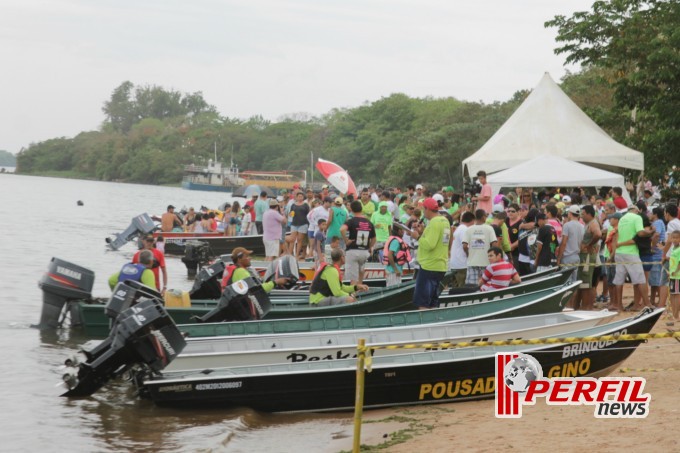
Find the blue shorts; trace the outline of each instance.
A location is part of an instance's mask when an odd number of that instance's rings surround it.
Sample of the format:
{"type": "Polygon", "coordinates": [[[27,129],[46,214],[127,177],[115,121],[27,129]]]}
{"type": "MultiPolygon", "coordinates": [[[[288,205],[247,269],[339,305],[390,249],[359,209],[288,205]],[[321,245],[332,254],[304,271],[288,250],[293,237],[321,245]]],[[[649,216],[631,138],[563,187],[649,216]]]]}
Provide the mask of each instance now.
{"type": "Polygon", "coordinates": [[[418,307],[435,308],[439,307],[439,284],[446,273],[442,271],[430,271],[420,268],[417,273],[413,299],[413,303],[418,307]]]}
{"type": "Polygon", "coordinates": [[[311,240],[313,240],[315,236],[316,232],[317,231],[308,230],[307,233],[308,238],[311,240]]]}
{"type": "MultiPolygon", "coordinates": [[[[641,255],[640,258],[643,263],[650,263],[654,261],[654,257],[651,253],[647,255],[641,255]]],[[[650,272],[652,269],[653,264],[643,264],[643,271],[646,272],[650,272]]]]}
{"type": "Polygon", "coordinates": [[[668,268],[669,270],[669,261],[667,261],[663,264],[652,264],[652,270],[650,271],[648,284],[654,287],[667,286],[669,283],[668,268]]]}

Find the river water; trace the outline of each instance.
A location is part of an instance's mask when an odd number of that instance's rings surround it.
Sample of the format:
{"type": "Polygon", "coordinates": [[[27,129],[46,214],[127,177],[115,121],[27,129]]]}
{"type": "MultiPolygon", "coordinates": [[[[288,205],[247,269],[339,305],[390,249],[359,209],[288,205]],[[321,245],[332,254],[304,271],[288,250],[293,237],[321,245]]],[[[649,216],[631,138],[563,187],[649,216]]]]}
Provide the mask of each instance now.
{"type": "MultiPolygon", "coordinates": [[[[53,256],[92,269],[95,273],[94,297],[109,297],[107,278],[132,258],[136,248],[130,243],[118,251],[107,251],[104,238],[129,226],[132,217],[144,212],[161,215],[169,203],[181,207],[215,207],[229,199],[228,194],[194,191],[163,187],[0,174],[0,210],[4,225],[0,243],[0,272],[2,287],[2,312],[0,316],[1,372],[0,451],[81,451],[94,452],[127,451],[312,452],[337,451],[338,444],[329,445],[332,439],[352,435],[351,414],[265,414],[246,409],[202,410],[175,410],[156,407],[151,402],[137,399],[126,381],[114,381],[92,397],[70,400],[59,396],[65,389],[56,387],[62,373],[59,368],[67,357],[72,356],[87,339],[69,331],[42,332],[31,327],[40,318],[42,294],[37,284],[53,256]]],[[[193,282],[186,278],[186,269],[179,258],[168,257],[169,288],[189,290],[193,282]]],[[[341,447],[349,449],[352,440],[341,447]]]]}

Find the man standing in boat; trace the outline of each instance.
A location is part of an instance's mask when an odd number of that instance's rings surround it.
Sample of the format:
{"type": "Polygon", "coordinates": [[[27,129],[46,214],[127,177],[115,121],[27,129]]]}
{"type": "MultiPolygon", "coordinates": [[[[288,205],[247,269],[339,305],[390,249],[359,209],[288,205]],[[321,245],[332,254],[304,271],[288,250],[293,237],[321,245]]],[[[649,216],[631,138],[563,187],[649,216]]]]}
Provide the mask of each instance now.
{"type": "Polygon", "coordinates": [[[153,257],[153,265],[151,269],[155,278],[155,286],[163,295],[167,287],[168,278],[165,260],[164,253],[155,247],[155,243],[153,235],[147,235],[143,241],[144,248],[136,253],[133,257],[132,263],[141,263],[141,254],[145,251],[151,252],[153,257]],[[163,286],[160,285],[160,271],[163,275],[163,286]]]}
{"type": "Polygon", "coordinates": [[[332,265],[327,263],[322,263],[311,284],[309,301],[311,306],[329,306],[355,302],[356,300],[354,293],[358,291],[367,291],[368,287],[364,284],[350,285],[346,285],[342,284],[342,275],[340,268],[345,264],[345,255],[342,249],[336,248],[331,253],[332,265]]]}
{"type": "Polygon", "coordinates": [[[428,221],[428,225],[423,229],[422,225],[415,227],[412,233],[412,237],[418,240],[419,247],[418,252],[418,261],[421,267],[416,276],[416,283],[414,291],[413,302],[420,310],[435,308],[439,307],[439,285],[447,270],[451,229],[448,219],[439,213],[439,206],[436,200],[430,197],[423,201],[424,216],[428,221]]]}

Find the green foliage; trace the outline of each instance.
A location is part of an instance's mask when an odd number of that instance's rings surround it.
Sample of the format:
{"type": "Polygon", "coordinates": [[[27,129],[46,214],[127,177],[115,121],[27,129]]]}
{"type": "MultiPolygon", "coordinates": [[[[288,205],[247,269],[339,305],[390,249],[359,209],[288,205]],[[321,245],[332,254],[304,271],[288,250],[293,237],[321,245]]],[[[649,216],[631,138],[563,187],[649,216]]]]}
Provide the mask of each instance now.
{"type": "Polygon", "coordinates": [[[0,150],[0,166],[7,166],[9,167],[16,166],[16,157],[12,154],[9,152],[4,150],[0,150]]]}
{"type": "MultiPolygon", "coordinates": [[[[100,131],[83,132],[71,139],[59,138],[32,144],[17,155],[21,173],[71,172],[95,179],[158,184],[176,184],[181,180],[183,164],[203,164],[213,158],[216,150],[219,161],[228,162],[233,158],[239,168],[253,170],[290,170],[311,169],[310,155],[334,161],[348,170],[356,182],[395,186],[421,182],[433,187],[451,185],[462,190],[461,161],[483,145],[514,111],[529,94],[526,90],[517,91],[508,102],[488,104],[465,102],[452,98],[411,98],[403,94],[395,94],[352,109],[336,109],[319,118],[295,115],[274,123],[257,116],[243,120],[222,117],[197,94],[184,95],[154,87],[135,88],[130,82],[124,82],[114,92],[104,108],[108,116],[100,131]]],[[[567,74],[563,84],[565,91],[609,133],[618,139],[631,139],[625,135],[631,122],[629,111],[617,105],[613,99],[615,89],[609,83],[614,74],[613,70],[593,66],[578,74],[567,74]]],[[[313,179],[322,180],[318,173],[313,179]]]]}
{"type": "MultiPolygon", "coordinates": [[[[612,90],[615,106],[609,109],[613,118],[621,114],[621,109],[629,111],[631,130],[623,139],[625,143],[644,152],[650,176],[657,178],[672,164],[677,163],[680,150],[680,117],[677,113],[680,107],[680,3],[675,0],[618,0],[594,2],[591,11],[575,13],[572,17],[556,16],[553,20],[546,22],[546,26],[558,28],[557,42],[564,44],[555,51],[559,54],[565,54],[567,62],[581,63],[602,72],[608,90],[612,90]]],[[[621,132],[614,135],[622,136],[621,132]]]]}

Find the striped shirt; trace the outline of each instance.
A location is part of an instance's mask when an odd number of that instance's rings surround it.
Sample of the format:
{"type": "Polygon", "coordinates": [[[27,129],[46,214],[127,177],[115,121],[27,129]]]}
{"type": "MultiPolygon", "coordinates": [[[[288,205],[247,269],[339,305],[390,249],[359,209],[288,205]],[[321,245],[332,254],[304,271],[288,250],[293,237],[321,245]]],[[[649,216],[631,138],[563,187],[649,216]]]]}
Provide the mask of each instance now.
{"type": "Polygon", "coordinates": [[[484,283],[480,288],[481,291],[487,291],[504,288],[508,287],[513,277],[517,272],[512,264],[506,261],[500,261],[495,263],[488,265],[481,276],[484,283]]]}

